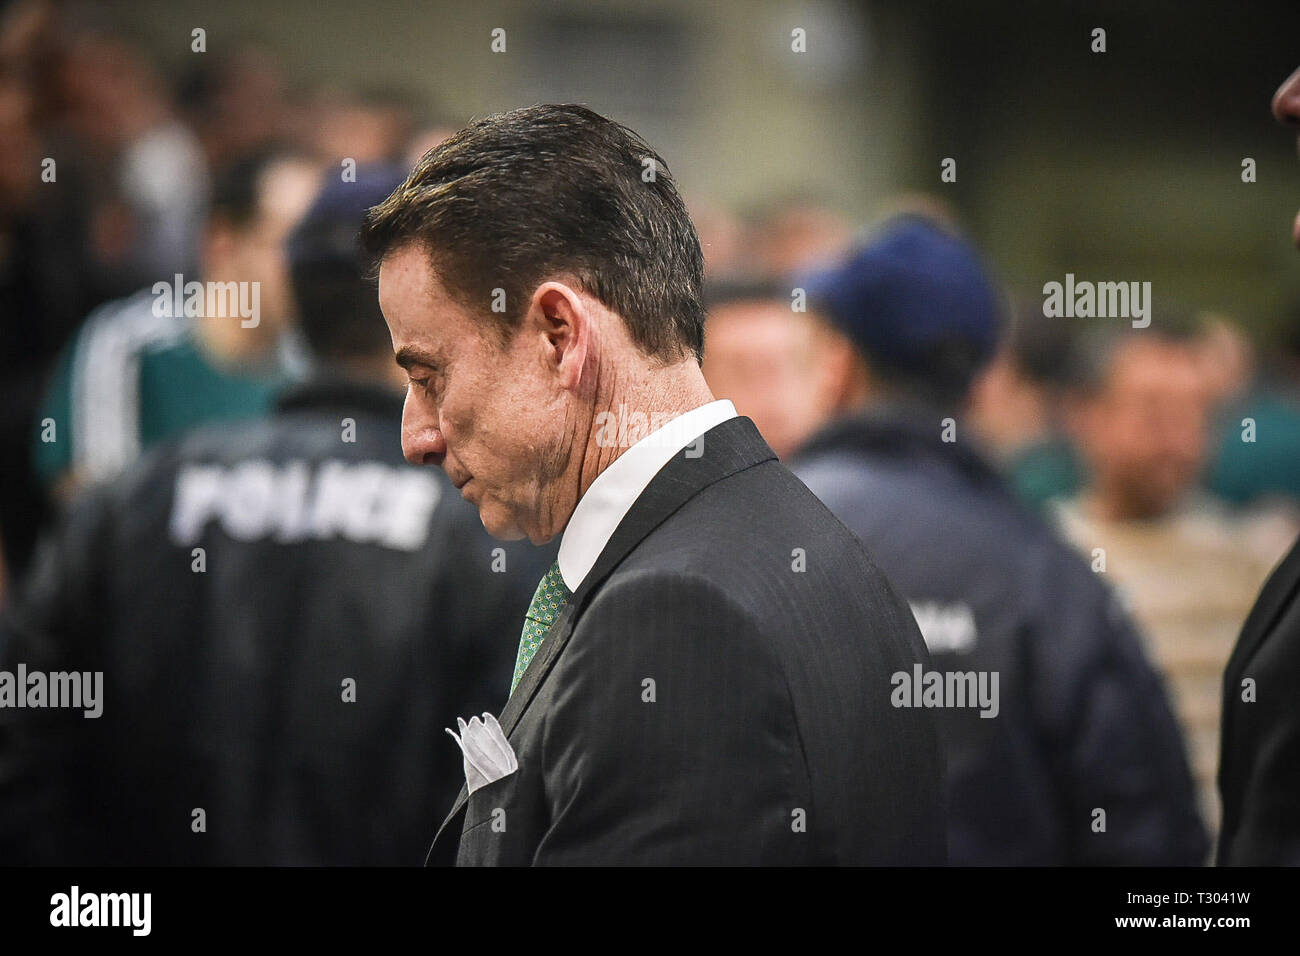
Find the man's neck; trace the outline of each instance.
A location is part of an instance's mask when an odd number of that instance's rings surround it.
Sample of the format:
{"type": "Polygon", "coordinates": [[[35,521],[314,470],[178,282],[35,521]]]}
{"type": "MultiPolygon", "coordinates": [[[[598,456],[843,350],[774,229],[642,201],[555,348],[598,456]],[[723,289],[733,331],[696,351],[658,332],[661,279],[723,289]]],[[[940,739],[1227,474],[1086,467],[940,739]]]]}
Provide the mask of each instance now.
{"type": "Polygon", "coordinates": [[[653,429],[662,427],[677,417],[715,400],[693,356],[666,369],[642,369],[633,374],[619,373],[598,377],[596,389],[597,396],[585,434],[585,445],[573,455],[574,463],[564,520],[556,533],[562,530],[573,510],[598,476],[613,464],[635,441],[608,440],[610,435],[627,435],[624,420],[635,414],[638,437],[644,437],[653,429]]]}

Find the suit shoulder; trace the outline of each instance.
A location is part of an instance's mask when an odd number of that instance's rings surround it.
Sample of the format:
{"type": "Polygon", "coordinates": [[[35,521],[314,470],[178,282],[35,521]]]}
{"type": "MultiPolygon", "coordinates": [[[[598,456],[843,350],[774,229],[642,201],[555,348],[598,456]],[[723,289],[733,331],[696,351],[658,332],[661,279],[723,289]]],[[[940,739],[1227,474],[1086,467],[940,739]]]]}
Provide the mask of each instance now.
{"type": "Polygon", "coordinates": [[[759,646],[772,644],[767,635],[774,622],[764,618],[760,609],[752,606],[726,582],[725,575],[702,573],[698,568],[657,565],[653,562],[637,562],[615,571],[595,593],[575,626],[575,634],[596,629],[612,637],[614,642],[654,643],[665,649],[675,647],[688,650],[708,644],[718,652],[737,653],[742,646],[745,654],[763,656],[759,646]]]}
{"type": "Polygon", "coordinates": [[[788,681],[770,621],[764,621],[716,581],[695,573],[656,568],[616,571],[593,596],[575,626],[560,666],[578,672],[602,675],[602,682],[632,682],[639,686],[648,678],[723,700],[761,694],[769,711],[789,706],[788,681]]]}
{"type": "Polygon", "coordinates": [[[704,488],[661,524],[645,541],[651,548],[680,549],[685,541],[692,545],[685,550],[732,554],[739,548],[762,549],[795,537],[807,542],[814,539],[823,544],[861,550],[861,544],[848,528],[785,466],[775,461],[767,461],[731,475],[704,488]]]}
{"type": "Polygon", "coordinates": [[[754,614],[733,597],[723,580],[692,567],[641,560],[631,562],[613,572],[596,591],[577,626],[591,619],[631,617],[645,624],[671,620],[674,624],[688,624],[693,617],[702,622],[729,620],[741,625],[757,627],[758,622],[754,614]]]}

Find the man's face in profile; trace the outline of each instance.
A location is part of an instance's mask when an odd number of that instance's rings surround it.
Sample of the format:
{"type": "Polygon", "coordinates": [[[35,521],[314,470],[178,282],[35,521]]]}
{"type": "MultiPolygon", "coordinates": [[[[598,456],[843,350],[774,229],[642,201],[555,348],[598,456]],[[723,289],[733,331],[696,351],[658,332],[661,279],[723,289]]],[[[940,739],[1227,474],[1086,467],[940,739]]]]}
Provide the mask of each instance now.
{"type": "Polygon", "coordinates": [[[504,346],[495,336],[485,302],[483,318],[477,317],[452,298],[436,278],[425,250],[410,244],[387,255],[380,269],[379,298],[398,361],[410,376],[404,408],[402,431],[403,453],[410,463],[441,466],[466,499],[476,505],[487,532],[505,541],[527,536],[537,544],[551,537],[544,531],[548,488],[563,470],[566,403],[547,359],[545,335],[531,334],[527,319],[504,346]]]}
{"type": "MultiPolygon", "coordinates": [[[[1274,95],[1272,102],[1272,111],[1277,120],[1300,132],[1300,69],[1297,69],[1288,79],[1283,82],[1274,95]]],[[[1293,228],[1293,242],[1300,248],[1300,213],[1298,213],[1293,228]]],[[[1300,138],[1297,145],[1300,150],[1300,138]]]]}
{"type": "Polygon", "coordinates": [[[751,418],[774,451],[782,458],[789,458],[832,412],[818,389],[820,376],[817,320],[811,314],[792,311],[787,302],[768,300],[745,300],[725,303],[712,309],[708,322],[708,344],[702,370],[714,394],[732,399],[739,413],[751,418]]]}
{"type": "Polygon", "coordinates": [[[244,280],[257,282],[260,292],[260,309],[267,329],[280,328],[293,309],[284,244],[291,230],[307,211],[320,188],[320,171],[315,165],[293,158],[272,163],[259,178],[256,211],[251,222],[235,226],[218,217],[209,225],[203,266],[206,279],[220,281],[244,280]]]}

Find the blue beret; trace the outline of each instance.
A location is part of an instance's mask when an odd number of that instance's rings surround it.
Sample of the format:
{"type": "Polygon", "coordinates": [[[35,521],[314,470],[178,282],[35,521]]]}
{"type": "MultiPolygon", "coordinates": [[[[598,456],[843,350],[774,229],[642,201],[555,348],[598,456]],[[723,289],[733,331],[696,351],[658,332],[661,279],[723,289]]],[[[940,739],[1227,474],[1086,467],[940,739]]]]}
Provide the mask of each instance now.
{"type": "Polygon", "coordinates": [[[974,249],[966,242],[925,219],[907,214],[891,220],[837,265],[802,277],[797,285],[805,289],[810,306],[823,312],[846,333],[874,364],[912,372],[928,372],[926,363],[938,346],[959,346],[980,366],[991,358],[997,346],[1000,308],[998,290],[974,249]]]}

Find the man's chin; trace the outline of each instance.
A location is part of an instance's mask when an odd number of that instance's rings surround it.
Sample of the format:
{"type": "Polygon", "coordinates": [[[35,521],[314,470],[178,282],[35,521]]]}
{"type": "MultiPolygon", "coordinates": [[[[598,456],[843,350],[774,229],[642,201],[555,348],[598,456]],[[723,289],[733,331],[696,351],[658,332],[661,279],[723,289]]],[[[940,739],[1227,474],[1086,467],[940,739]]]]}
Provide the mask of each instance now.
{"type": "Polygon", "coordinates": [[[512,520],[502,519],[498,516],[480,510],[480,519],[487,533],[495,539],[503,541],[514,541],[527,539],[535,546],[545,545],[553,539],[554,535],[537,534],[524,530],[512,520]]]}
{"type": "Polygon", "coordinates": [[[480,509],[480,519],[483,526],[490,536],[498,540],[507,541],[515,541],[527,537],[526,533],[512,520],[490,509],[480,509]]]}

